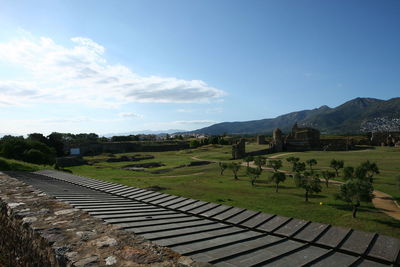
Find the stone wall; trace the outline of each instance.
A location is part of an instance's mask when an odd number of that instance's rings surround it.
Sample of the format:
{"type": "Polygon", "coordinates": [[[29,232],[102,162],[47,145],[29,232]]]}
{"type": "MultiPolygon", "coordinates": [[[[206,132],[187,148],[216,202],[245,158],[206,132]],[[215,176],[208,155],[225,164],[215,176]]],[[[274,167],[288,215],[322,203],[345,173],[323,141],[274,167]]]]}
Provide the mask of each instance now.
{"type": "Polygon", "coordinates": [[[173,266],[181,267],[186,266],[205,266],[202,264],[193,262],[190,258],[184,257],[169,249],[156,245],[133,233],[117,229],[115,226],[105,224],[102,220],[91,217],[88,213],[74,208],[68,204],[57,200],[0,172],[0,266],[35,266],[39,267],[54,266],[75,266],[79,267],[96,266],[173,266]]]}

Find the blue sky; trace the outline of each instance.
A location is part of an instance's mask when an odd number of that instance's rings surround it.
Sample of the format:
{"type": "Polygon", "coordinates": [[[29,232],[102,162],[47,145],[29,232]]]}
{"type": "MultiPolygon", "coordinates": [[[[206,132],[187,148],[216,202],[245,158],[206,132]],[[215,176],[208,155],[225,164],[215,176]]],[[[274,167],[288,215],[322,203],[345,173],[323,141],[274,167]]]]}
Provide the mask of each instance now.
{"type": "Polygon", "coordinates": [[[355,97],[371,97],[386,99],[400,96],[400,1],[339,0],[243,1],[235,0],[191,1],[144,1],[0,1],[0,133],[26,134],[33,132],[73,132],[120,133],[143,130],[177,129],[192,130],[223,121],[240,121],[275,117],[284,113],[326,105],[334,107],[355,97]]]}

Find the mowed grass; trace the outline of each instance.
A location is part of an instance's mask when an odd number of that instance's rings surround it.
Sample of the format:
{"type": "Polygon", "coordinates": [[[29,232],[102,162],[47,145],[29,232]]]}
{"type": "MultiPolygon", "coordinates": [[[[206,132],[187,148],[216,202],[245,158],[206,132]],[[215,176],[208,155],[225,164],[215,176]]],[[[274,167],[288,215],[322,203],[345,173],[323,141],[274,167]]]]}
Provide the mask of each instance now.
{"type": "MultiPolygon", "coordinates": [[[[400,222],[376,210],[372,205],[364,203],[355,220],[351,216],[351,208],[341,201],[334,198],[334,194],[338,191],[338,187],[331,185],[327,189],[324,184],[322,192],[310,198],[310,202],[305,202],[303,190],[295,187],[293,179],[289,177],[280,186],[279,192],[275,193],[275,185],[266,182],[270,172],[264,171],[254,188],[250,183],[243,166],[239,173],[239,180],[234,180],[232,172],[228,169],[221,176],[218,161],[230,162],[231,153],[231,146],[214,146],[210,145],[202,148],[179,151],[148,153],[132,153],[116,155],[150,154],[156,157],[154,159],[136,162],[126,162],[110,163],[100,162],[90,166],[79,166],[70,168],[74,173],[107,181],[143,188],[155,186],[166,188],[163,192],[191,198],[275,214],[341,226],[393,236],[400,237],[400,222]],[[154,168],[141,172],[125,170],[119,168],[130,163],[159,162],[167,165],[159,168],[154,168]],[[173,168],[194,161],[192,157],[215,162],[207,165],[179,168],[173,168]],[[169,168],[168,172],[157,174],[149,172],[169,168]]],[[[365,160],[376,161],[381,170],[381,174],[376,176],[376,189],[400,197],[394,185],[395,181],[391,173],[399,170],[400,152],[393,148],[376,148],[375,150],[342,152],[306,152],[283,155],[283,159],[290,156],[297,156],[303,160],[314,158],[318,160],[317,169],[328,168],[331,158],[343,159],[346,165],[356,165],[365,160]]],[[[289,169],[290,165],[284,160],[284,169],[289,169]]],[[[101,156],[87,158],[90,159],[101,159],[101,156]]],[[[253,144],[252,149],[257,150],[257,145],[253,144]]]]}

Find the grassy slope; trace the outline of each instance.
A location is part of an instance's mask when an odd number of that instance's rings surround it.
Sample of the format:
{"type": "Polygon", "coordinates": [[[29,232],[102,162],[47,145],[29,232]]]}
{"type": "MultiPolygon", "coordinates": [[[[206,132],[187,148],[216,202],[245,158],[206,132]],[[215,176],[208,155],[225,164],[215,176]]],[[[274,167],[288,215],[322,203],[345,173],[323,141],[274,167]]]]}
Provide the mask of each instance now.
{"type": "MultiPolygon", "coordinates": [[[[289,178],[282,185],[279,193],[275,193],[274,185],[266,183],[268,172],[264,172],[255,187],[251,186],[249,181],[245,174],[245,167],[240,170],[239,180],[235,181],[230,170],[226,170],[222,177],[219,173],[219,166],[215,163],[203,166],[179,168],[163,174],[152,174],[148,172],[134,172],[111,167],[122,166],[130,163],[98,163],[93,166],[81,166],[71,168],[74,173],[99,179],[139,187],[147,187],[156,185],[166,187],[165,192],[173,194],[265,212],[337,225],[394,236],[400,237],[400,222],[393,219],[373,208],[372,204],[365,204],[359,213],[357,219],[351,219],[351,212],[345,203],[334,199],[333,195],[339,188],[332,185],[328,190],[324,185],[322,192],[310,199],[309,203],[304,202],[304,192],[294,186],[293,179],[289,178]]],[[[298,156],[303,160],[310,158],[315,158],[319,161],[318,168],[328,168],[329,162],[332,158],[343,159],[347,165],[355,165],[364,160],[369,159],[376,162],[382,171],[376,178],[376,189],[380,190],[399,197],[399,193],[393,185],[394,181],[393,174],[399,171],[400,151],[388,148],[377,148],[376,150],[364,152],[359,151],[349,152],[311,152],[291,154],[298,156]]],[[[218,161],[228,161],[230,157],[230,146],[216,147],[210,147],[174,152],[150,153],[141,153],[154,155],[155,159],[143,161],[144,162],[161,162],[168,165],[157,169],[174,167],[192,161],[191,157],[195,156],[202,159],[218,161]]],[[[288,169],[290,167],[284,160],[284,168],[288,169]]],[[[252,149],[256,150],[258,145],[252,145],[252,149]]],[[[98,159],[101,157],[93,157],[89,159],[98,159]]]]}
{"type": "Polygon", "coordinates": [[[30,172],[37,171],[43,169],[52,169],[52,167],[51,166],[43,165],[39,165],[25,162],[11,159],[7,159],[2,157],[0,157],[0,171],[9,171],[7,170],[14,171],[26,171],[30,172]]]}

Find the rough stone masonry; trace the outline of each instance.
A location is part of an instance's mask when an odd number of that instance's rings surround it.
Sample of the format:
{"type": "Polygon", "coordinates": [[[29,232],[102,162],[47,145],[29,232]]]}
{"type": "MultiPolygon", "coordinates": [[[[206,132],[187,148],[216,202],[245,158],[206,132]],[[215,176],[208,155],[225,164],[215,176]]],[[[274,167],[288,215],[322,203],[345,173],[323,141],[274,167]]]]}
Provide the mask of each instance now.
{"type": "Polygon", "coordinates": [[[202,266],[209,265],[194,262],[190,258],[182,256],[170,249],[156,245],[145,239],[132,233],[117,229],[111,225],[105,224],[102,220],[92,217],[86,212],[72,208],[69,204],[58,201],[38,190],[0,172],[0,266],[75,266],[79,267],[98,266],[172,266],[180,267],[191,266],[202,266]]]}

